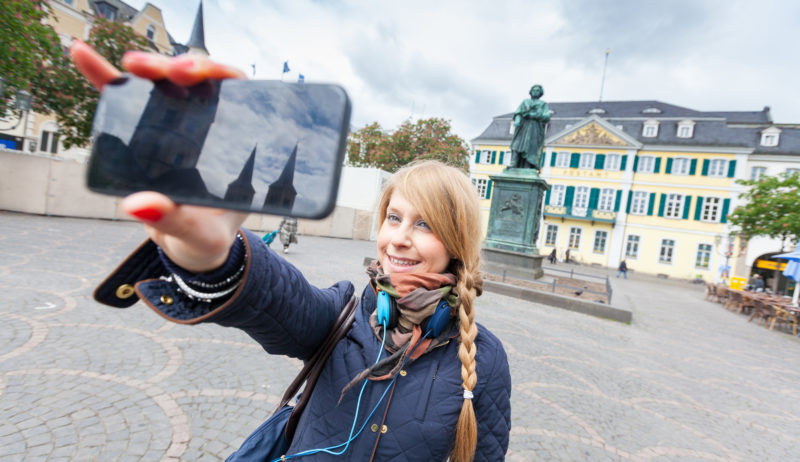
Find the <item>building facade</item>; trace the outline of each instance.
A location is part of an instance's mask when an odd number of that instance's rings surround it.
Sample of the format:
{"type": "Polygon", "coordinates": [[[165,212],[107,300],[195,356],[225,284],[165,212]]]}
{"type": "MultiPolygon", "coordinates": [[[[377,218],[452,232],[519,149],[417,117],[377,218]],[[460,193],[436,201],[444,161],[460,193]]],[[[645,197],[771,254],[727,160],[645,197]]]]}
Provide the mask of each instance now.
{"type": "MultiPolygon", "coordinates": [[[[75,39],[88,40],[92,28],[97,18],[101,17],[128,25],[136,32],[146,38],[152,51],[168,55],[178,54],[186,51],[186,46],[176,42],[168,32],[160,9],[148,2],[140,11],[119,0],[49,0],[52,16],[51,25],[60,38],[61,44],[66,50],[75,39]]],[[[0,132],[0,147],[32,154],[85,163],[90,152],[84,147],[74,147],[67,149],[60,143],[58,134],[59,128],[54,115],[31,112],[26,112],[12,131],[0,132]]],[[[197,14],[202,22],[201,9],[197,14]]]]}
{"type": "MultiPolygon", "coordinates": [[[[797,127],[774,125],[767,109],[751,112],[703,112],[655,101],[617,102],[550,103],[551,117],[545,142],[545,161],[541,174],[551,186],[545,198],[541,230],[536,243],[541,253],[547,255],[554,249],[561,260],[568,249],[571,258],[581,263],[615,267],[624,259],[631,270],[680,278],[717,280],[726,274],[748,274],[752,262],[745,246],[731,231],[726,217],[738,204],[742,187],[735,180],[749,178],[755,173],[777,173],[780,164],[800,161],[800,146],[794,139],[800,132],[797,127]]],[[[513,132],[512,113],[496,117],[481,135],[472,141],[471,177],[481,197],[485,227],[491,202],[491,174],[501,171],[510,156],[509,147],[513,132]]]]}

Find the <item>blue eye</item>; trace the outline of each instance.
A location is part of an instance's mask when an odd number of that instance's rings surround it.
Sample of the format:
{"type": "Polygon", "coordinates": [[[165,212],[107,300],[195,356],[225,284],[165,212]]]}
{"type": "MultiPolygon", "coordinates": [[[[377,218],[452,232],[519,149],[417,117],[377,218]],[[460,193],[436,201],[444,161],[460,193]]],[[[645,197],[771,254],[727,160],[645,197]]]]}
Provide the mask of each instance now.
{"type": "Polygon", "coordinates": [[[419,220],[415,225],[426,230],[430,230],[430,228],[428,224],[423,220],[419,220]]]}
{"type": "Polygon", "coordinates": [[[399,223],[401,221],[399,217],[395,214],[389,213],[391,214],[387,214],[386,219],[389,222],[395,223],[399,223]]]}

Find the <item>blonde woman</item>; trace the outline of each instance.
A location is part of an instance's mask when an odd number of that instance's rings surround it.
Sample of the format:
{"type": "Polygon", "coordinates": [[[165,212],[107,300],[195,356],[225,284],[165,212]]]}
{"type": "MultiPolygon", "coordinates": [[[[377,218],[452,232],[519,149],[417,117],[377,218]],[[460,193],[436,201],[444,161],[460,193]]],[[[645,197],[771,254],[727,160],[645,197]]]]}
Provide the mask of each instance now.
{"type": "MultiPolygon", "coordinates": [[[[363,291],[354,324],[329,357],[294,434],[286,459],[315,461],[340,460],[329,447],[345,448],[343,460],[440,461],[503,461],[508,444],[510,424],[510,378],[507,357],[499,340],[475,321],[475,298],[481,294],[480,259],[480,221],[477,195],[465,173],[432,160],[404,167],[389,180],[379,202],[381,224],[377,241],[377,260],[369,267],[370,283],[363,291]],[[392,315],[379,321],[376,311],[379,296],[390,301],[392,315]],[[431,329],[432,312],[441,307],[446,315],[438,331],[431,329]],[[367,428],[354,436],[351,428],[367,428]]],[[[171,321],[187,324],[210,322],[242,329],[262,345],[267,352],[308,360],[320,345],[340,311],[354,293],[353,285],[346,280],[324,290],[311,286],[297,269],[269,249],[257,236],[239,227],[245,216],[232,212],[176,204],[158,193],[142,192],[126,197],[121,207],[143,223],[151,239],[136,250],[96,291],[97,300],[119,307],[132,302],[117,299],[114,290],[120,280],[137,280],[137,295],[152,309],[171,321]],[[230,289],[230,293],[204,301],[202,297],[188,298],[174,287],[175,279],[163,280],[161,276],[175,275],[194,292],[205,293],[211,285],[220,293],[230,289]],[[167,291],[175,295],[172,304],[165,304],[159,296],[167,291]]],[[[241,73],[200,58],[170,58],[133,52],[122,63],[131,72],[150,79],[167,78],[183,86],[208,78],[241,77],[241,73]]],[[[118,76],[118,72],[83,43],[76,43],[71,50],[78,68],[98,87],[118,76]]]]}

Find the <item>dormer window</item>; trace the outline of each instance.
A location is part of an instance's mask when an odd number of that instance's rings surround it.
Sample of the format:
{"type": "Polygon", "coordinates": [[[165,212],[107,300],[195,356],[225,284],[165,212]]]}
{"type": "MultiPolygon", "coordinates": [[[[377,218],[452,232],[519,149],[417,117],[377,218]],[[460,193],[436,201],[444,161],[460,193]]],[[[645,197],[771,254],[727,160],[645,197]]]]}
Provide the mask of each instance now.
{"type": "Polygon", "coordinates": [[[642,112],[644,114],[659,114],[663,112],[658,108],[654,107],[647,107],[649,108],[645,108],[642,112]]]}
{"type": "Polygon", "coordinates": [[[678,123],[677,128],[677,138],[690,138],[693,136],[693,132],[695,124],[695,122],[690,120],[686,120],[678,123]]]}
{"type": "Polygon", "coordinates": [[[642,136],[645,137],[657,137],[658,133],[659,122],[654,120],[649,120],[644,123],[643,127],[642,136]]]}
{"type": "Polygon", "coordinates": [[[771,127],[762,131],[761,142],[761,146],[768,147],[773,147],[778,146],[779,142],[779,138],[781,130],[775,127],[771,127]]]}
{"type": "Polygon", "coordinates": [[[96,2],[95,5],[98,15],[99,16],[109,20],[110,21],[115,21],[117,14],[117,8],[109,3],[100,1],[102,2],[96,2]]]}
{"type": "Polygon", "coordinates": [[[510,123],[509,130],[509,134],[511,134],[513,135],[515,127],[513,119],[512,119],[510,123]]]}
{"type": "Polygon", "coordinates": [[[604,109],[600,108],[594,108],[590,110],[589,109],[589,114],[605,114],[606,112],[604,109]]]}
{"type": "Polygon", "coordinates": [[[155,34],[156,30],[154,25],[150,24],[147,28],[146,33],[147,38],[151,40],[155,40],[155,34]]]}

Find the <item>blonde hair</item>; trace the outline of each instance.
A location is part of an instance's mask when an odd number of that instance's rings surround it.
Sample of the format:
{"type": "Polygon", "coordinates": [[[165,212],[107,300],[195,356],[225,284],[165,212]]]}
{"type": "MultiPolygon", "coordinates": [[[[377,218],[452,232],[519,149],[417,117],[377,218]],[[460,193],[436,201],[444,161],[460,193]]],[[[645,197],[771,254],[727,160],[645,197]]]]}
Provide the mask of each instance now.
{"type": "MultiPolygon", "coordinates": [[[[433,232],[444,245],[452,259],[448,268],[458,279],[454,292],[459,298],[458,313],[460,329],[460,344],[458,354],[462,364],[461,372],[464,389],[471,392],[477,384],[476,365],[475,361],[477,328],[474,319],[474,299],[482,293],[482,279],[479,271],[481,243],[480,212],[477,192],[463,171],[436,161],[426,160],[407,165],[394,174],[387,184],[380,198],[379,207],[381,224],[385,220],[387,208],[393,193],[397,191],[414,206],[433,232]]],[[[450,460],[454,462],[468,462],[473,460],[477,441],[477,423],[471,399],[464,399],[456,431],[455,445],[450,460]]]]}

